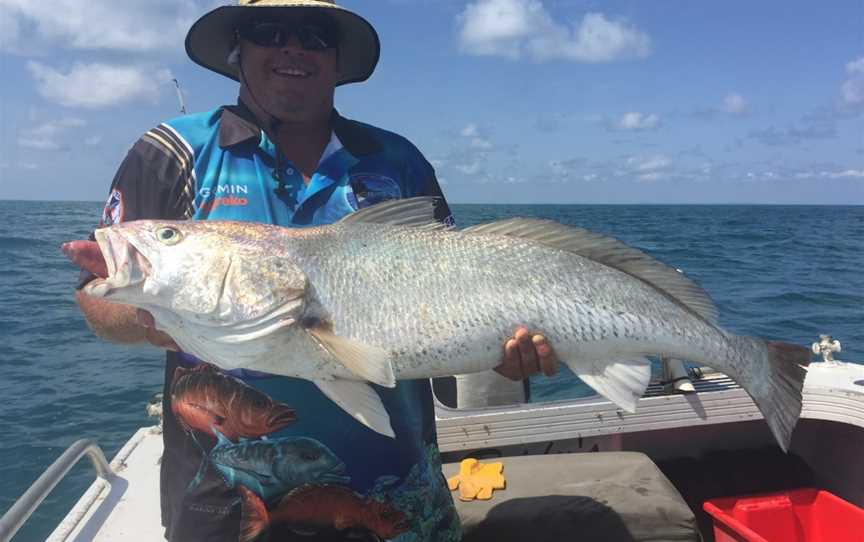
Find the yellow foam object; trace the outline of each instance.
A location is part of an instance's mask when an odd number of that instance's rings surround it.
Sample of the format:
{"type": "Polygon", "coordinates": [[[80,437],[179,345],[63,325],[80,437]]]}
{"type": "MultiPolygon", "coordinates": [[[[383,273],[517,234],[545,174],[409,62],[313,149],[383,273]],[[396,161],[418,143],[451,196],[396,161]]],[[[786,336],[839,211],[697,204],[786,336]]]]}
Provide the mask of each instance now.
{"type": "Polygon", "coordinates": [[[482,464],[475,458],[467,458],[460,463],[459,474],[448,479],[448,486],[451,491],[459,489],[459,498],[463,501],[470,501],[475,499],[486,500],[491,499],[493,490],[506,488],[506,480],[502,474],[503,466],[501,462],[482,464]]]}

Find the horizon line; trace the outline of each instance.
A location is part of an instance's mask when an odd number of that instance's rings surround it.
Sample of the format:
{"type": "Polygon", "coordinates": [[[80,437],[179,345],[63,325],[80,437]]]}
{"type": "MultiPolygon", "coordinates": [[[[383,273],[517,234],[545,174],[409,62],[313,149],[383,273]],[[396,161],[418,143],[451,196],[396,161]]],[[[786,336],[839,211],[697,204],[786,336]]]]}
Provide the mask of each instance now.
{"type": "MultiPolygon", "coordinates": [[[[859,207],[864,206],[864,202],[860,203],[828,203],[774,202],[569,202],[565,203],[539,202],[470,202],[448,201],[448,205],[487,205],[510,206],[587,206],[591,205],[604,206],[702,206],[812,206],[859,207]]],[[[56,203],[87,203],[100,204],[105,202],[98,200],[50,200],[7,198],[0,198],[0,202],[56,203]]]]}

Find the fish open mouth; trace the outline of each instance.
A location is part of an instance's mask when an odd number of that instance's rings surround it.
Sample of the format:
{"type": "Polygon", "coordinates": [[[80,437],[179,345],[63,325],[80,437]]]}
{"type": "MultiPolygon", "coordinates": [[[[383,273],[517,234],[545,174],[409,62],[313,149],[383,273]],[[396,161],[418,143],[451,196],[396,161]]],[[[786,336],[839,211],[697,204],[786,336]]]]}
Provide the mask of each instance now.
{"type": "Polygon", "coordinates": [[[323,484],[343,485],[347,485],[351,481],[350,477],[345,475],[334,473],[326,473],[321,475],[316,478],[316,482],[323,484]]]}
{"type": "Polygon", "coordinates": [[[316,477],[316,481],[320,483],[328,484],[345,485],[349,483],[351,479],[350,477],[345,475],[347,467],[344,462],[338,461],[340,462],[328,471],[323,473],[316,477]]]}
{"type": "Polygon", "coordinates": [[[108,228],[104,228],[95,231],[95,237],[105,265],[98,269],[106,273],[104,277],[92,269],[88,269],[99,277],[85,286],[85,293],[92,296],[105,297],[116,291],[140,285],[151,273],[152,267],[148,259],[130,242],[123,236],[108,228]]]}
{"type": "Polygon", "coordinates": [[[292,423],[298,419],[294,410],[287,407],[286,409],[270,417],[267,424],[271,427],[283,427],[292,423]]]}

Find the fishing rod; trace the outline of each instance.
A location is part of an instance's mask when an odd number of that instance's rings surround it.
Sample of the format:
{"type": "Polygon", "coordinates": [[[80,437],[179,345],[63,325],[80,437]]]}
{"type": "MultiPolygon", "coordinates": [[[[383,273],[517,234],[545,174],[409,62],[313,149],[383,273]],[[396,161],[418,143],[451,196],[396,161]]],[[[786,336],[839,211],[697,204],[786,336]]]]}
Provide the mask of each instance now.
{"type": "Polygon", "coordinates": [[[180,106],[180,113],[185,115],[187,113],[185,104],[182,92],[180,87],[179,82],[175,77],[171,80],[174,82],[177,93],[180,106]]]}

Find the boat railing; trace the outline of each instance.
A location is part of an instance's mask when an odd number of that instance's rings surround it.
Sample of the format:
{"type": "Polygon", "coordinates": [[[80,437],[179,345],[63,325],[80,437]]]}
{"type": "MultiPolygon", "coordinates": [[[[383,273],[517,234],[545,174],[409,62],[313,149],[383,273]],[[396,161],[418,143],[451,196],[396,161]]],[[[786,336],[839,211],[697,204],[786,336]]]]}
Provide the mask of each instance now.
{"type": "Polygon", "coordinates": [[[0,519],[0,542],[8,542],[16,533],[54,488],[83,457],[87,456],[96,471],[97,476],[109,482],[115,475],[102,450],[93,439],[80,439],[71,445],[27,490],[0,519]]]}

